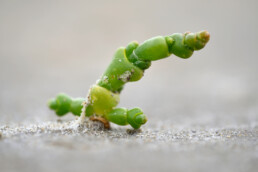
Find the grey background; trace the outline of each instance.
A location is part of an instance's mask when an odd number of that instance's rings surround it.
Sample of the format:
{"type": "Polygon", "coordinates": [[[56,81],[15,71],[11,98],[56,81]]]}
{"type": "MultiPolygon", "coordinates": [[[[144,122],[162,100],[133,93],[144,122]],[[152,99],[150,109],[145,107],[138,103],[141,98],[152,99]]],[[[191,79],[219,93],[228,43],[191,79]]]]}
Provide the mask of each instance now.
{"type": "MultiPolygon", "coordinates": [[[[218,150],[214,150],[210,143],[187,143],[186,150],[181,150],[179,145],[184,145],[185,141],[180,141],[177,147],[168,140],[161,144],[154,139],[153,144],[161,148],[153,152],[148,147],[138,154],[144,147],[140,138],[131,148],[118,146],[121,149],[115,149],[116,145],[124,144],[122,138],[118,143],[111,141],[109,134],[105,135],[105,139],[111,142],[98,147],[99,152],[80,151],[80,144],[78,149],[59,149],[54,146],[56,153],[50,148],[50,152],[45,151],[45,147],[30,146],[26,143],[28,150],[18,155],[19,142],[25,141],[23,137],[18,141],[10,139],[2,142],[0,148],[4,153],[0,165],[7,164],[4,169],[10,171],[8,163],[10,159],[17,159],[16,163],[21,165],[13,168],[14,172],[18,169],[29,170],[30,168],[45,171],[46,166],[50,167],[46,170],[54,171],[59,169],[55,166],[48,164],[49,153],[57,159],[63,158],[68,161],[69,157],[73,157],[76,161],[70,161],[76,164],[79,170],[85,166],[93,169],[105,170],[105,166],[96,168],[92,164],[92,159],[103,162],[108,159],[106,166],[114,167],[113,163],[118,159],[122,162],[116,165],[117,169],[131,169],[126,165],[129,160],[135,157],[150,159],[145,165],[140,159],[134,170],[153,169],[161,169],[169,171],[188,171],[184,164],[190,162],[190,166],[193,171],[213,171],[219,164],[221,171],[253,171],[257,157],[257,135],[258,105],[257,49],[258,29],[258,3],[254,0],[219,0],[215,1],[199,0],[194,1],[180,0],[138,1],[134,0],[126,1],[29,1],[6,1],[0,0],[0,126],[13,125],[54,121],[58,118],[50,111],[46,105],[47,100],[60,92],[64,92],[74,97],[84,97],[90,87],[103,73],[117,48],[126,45],[133,40],[143,41],[157,35],[167,35],[177,32],[208,30],[211,35],[210,41],[204,49],[195,53],[191,58],[186,60],[173,56],[163,60],[153,62],[151,67],[147,70],[141,81],[127,84],[121,95],[121,102],[119,106],[130,108],[137,106],[141,107],[148,116],[148,123],[144,126],[143,130],[171,132],[176,135],[180,130],[201,128],[209,131],[213,129],[233,128],[237,130],[243,128],[252,133],[247,140],[241,138],[236,141],[212,140],[218,145],[218,150]],[[243,168],[236,168],[234,164],[240,164],[243,160],[240,155],[244,156],[243,168]],[[80,163],[81,158],[91,159],[90,163],[80,163]],[[198,166],[201,162],[207,162],[202,169],[198,166]],[[44,167],[40,166],[41,162],[46,163],[44,167]],[[234,148],[235,144],[239,146],[239,150],[234,148]],[[35,159],[40,155],[45,158],[35,159]],[[30,163],[33,158],[34,166],[30,163]],[[81,155],[76,158],[72,156],[81,155]]],[[[104,140],[100,139],[91,144],[102,144],[104,140]]],[[[74,119],[71,114],[62,119],[67,120],[74,119]]],[[[66,141],[73,145],[73,136],[66,141]]],[[[116,131],[124,133],[127,126],[116,131]]],[[[32,142],[42,142],[39,138],[35,141],[31,137],[32,142]]],[[[130,138],[124,142],[130,142],[130,138]]],[[[49,136],[45,135],[41,139],[49,136]]]]}

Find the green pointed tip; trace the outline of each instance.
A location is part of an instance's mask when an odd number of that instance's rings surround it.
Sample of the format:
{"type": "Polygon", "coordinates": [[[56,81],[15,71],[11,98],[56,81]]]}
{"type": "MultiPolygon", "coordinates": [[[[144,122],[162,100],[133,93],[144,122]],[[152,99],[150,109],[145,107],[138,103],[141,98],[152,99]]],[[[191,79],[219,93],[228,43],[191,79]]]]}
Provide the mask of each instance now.
{"type": "Polygon", "coordinates": [[[190,32],[185,33],[185,37],[184,41],[186,45],[188,45],[191,49],[195,50],[199,50],[205,47],[205,46],[209,40],[210,39],[210,35],[208,31],[204,30],[205,31],[201,31],[196,33],[188,33],[190,32]]]}
{"type": "Polygon", "coordinates": [[[48,102],[48,105],[50,109],[55,110],[56,110],[58,106],[55,98],[52,98],[54,99],[50,99],[48,102]]]}
{"type": "Polygon", "coordinates": [[[126,50],[126,56],[129,57],[130,57],[131,53],[132,55],[133,50],[137,48],[139,44],[137,41],[132,41],[132,42],[128,44],[125,50],[126,50]]]}
{"type": "Polygon", "coordinates": [[[141,124],[142,125],[146,123],[147,121],[147,119],[145,115],[143,114],[136,116],[135,121],[137,124],[141,124]]]}
{"type": "Polygon", "coordinates": [[[210,39],[210,35],[208,31],[204,30],[205,31],[202,31],[197,34],[197,38],[201,40],[202,42],[206,44],[209,40],[210,39]]]}
{"type": "Polygon", "coordinates": [[[127,120],[130,125],[135,129],[137,129],[141,127],[141,125],[145,124],[147,121],[147,120],[146,116],[145,116],[140,108],[134,108],[130,110],[127,113],[127,120]]]}

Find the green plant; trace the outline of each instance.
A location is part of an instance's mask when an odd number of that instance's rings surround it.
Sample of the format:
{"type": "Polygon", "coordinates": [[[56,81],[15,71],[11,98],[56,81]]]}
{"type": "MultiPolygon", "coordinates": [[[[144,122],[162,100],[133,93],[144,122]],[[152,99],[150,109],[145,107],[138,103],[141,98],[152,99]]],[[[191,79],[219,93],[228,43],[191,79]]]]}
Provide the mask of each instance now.
{"type": "MultiPolygon", "coordinates": [[[[126,48],[122,47],[117,50],[109,66],[95,86],[92,86],[89,91],[86,99],[79,98],[73,99],[65,94],[60,94],[55,98],[49,101],[49,107],[54,110],[58,116],[62,116],[71,111],[74,115],[81,116],[79,120],[84,121],[85,116],[92,117],[91,119],[94,120],[101,118],[103,123],[107,123],[109,121],[119,125],[125,125],[130,124],[135,129],[137,129],[147,122],[147,118],[140,108],[134,108],[130,110],[123,108],[116,108],[119,102],[119,95],[122,90],[125,83],[138,81],[142,78],[144,71],[151,66],[151,62],[168,57],[172,54],[185,59],[189,58],[195,50],[199,50],[203,48],[209,40],[210,34],[206,31],[203,31],[195,33],[190,33],[188,32],[184,34],[176,33],[169,36],[160,36],[152,38],[144,42],[140,45],[135,41],[128,44],[126,48]],[[97,115],[97,119],[93,117],[97,115]]],[[[110,125],[106,125],[108,129],[110,125]]]]}

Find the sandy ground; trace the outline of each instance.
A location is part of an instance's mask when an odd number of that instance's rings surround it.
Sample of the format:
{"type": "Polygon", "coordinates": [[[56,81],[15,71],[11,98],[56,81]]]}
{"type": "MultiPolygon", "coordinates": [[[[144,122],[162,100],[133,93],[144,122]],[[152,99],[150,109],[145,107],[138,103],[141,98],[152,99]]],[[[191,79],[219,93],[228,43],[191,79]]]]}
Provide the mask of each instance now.
{"type": "Polygon", "coordinates": [[[0,162],[2,171],[34,171],[106,171],[189,171],[239,171],[256,171],[258,166],[257,162],[258,158],[257,149],[258,126],[248,127],[214,128],[181,128],[162,123],[142,128],[140,132],[128,129],[114,128],[108,131],[103,129],[98,123],[87,122],[82,126],[76,129],[70,127],[72,122],[59,121],[23,126],[2,126],[0,129],[2,136],[0,144],[1,156],[0,162]]]}
{"type": "Polygon", "coordinates": [[[241,1],[231,0],[206,1],[168,0],[94,1],[11,1],[0,1],[0,172],[19,171],[23,172],[46,171],[131,171],[220,172],[255,172],[258,167],[258,70],[257,45],[258,33],[257,10],[258,2],[254,0],[241,1]],[[148,122],[142,127],[141,131],[131,131],[129,126],[123,127],[112,125],[112,130],[105,131],[96,123],[86,122],[84,126],[78,129],[70,128],[75,118],[70,114],[60,119],[46,106],[47,100],[60,92],[64,92],[74,97],[84,97],[90,87],[103,73],[116,49],[121,46],[126,46],[130,41],[137,40],[141,42],[156,35],[168,35],[176,32],[195,31],[207,29],[211,35],[210,41],[205,48],[186,60],[173,56],[153,63],[139,82],[127,84],[121,95],[120,107],[141,107],[148,118],[148,122]]]}

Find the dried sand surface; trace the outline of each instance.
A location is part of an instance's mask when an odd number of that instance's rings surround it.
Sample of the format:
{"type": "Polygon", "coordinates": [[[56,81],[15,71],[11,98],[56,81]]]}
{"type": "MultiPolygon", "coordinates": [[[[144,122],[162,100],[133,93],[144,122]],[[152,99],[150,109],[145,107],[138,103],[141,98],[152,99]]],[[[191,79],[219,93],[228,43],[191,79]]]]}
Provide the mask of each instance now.
{"type": "Polygon", "coordinates": [[[71,127],[75,121],[59,121],[57,122],[49,122],[38,124],[34,124],[23,126],[4,126],[0,127],[1,136],[0,145],[0,150],[1,156],[0,161],[2,171],[32,171],[69,171],[73,170],[78,171],[111,171],[115,170],[122,171],[171,171],[172,168],[176,171],[204,171],[209,170],[210,172],[225,171],[255,171],[258,167],[257,163],[258,157],[257,151],[258,147],[258,126],[254,126],[223,128],[182,128],[162,123],[143,128],[136,131],[118,127],[114,127],[110,130],[104,130],[100,123],[88,121],[78,128],[71,127]]]}

